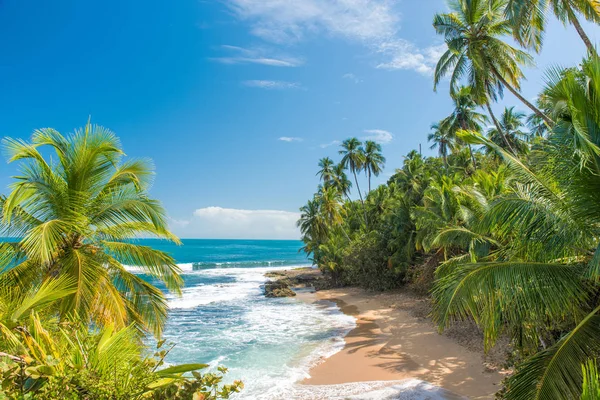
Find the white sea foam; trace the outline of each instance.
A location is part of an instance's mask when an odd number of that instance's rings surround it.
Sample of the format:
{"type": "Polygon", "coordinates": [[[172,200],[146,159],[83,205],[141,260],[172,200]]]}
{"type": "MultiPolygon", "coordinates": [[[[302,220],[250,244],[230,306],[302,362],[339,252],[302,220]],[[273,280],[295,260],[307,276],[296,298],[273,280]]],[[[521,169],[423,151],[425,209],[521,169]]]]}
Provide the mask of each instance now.
{"type": "Polygon", "coordinates": [[[170,309],[188,309],[208,304],[234,300],[238,300],[261,293],[260,286],[266,281],[265,272],[276,270],[282,270],[300,267],[298,266],[272,267],[238,268],[223,268],[201,269],[193,269],[192,264],[178,264],[182,269],[184,275],[202,275],[208,277],[228,277],[233,279],[234,281],[230,283],[225,283],[209,284],[186,287],[182,290],[182,296],[167,295],[170,309]]]}
{"type": "Polygon", "coordinates": [[[228,366],[227,380],[240,379],[245,382],[245,388],[235,399],[259,400],[294,399],[303,400],[332,399],[447,400],[459,398],[435,386],[416,380],[385,382],[366,382],[337,385],[301,385],[296,383],[308,377],[310,369],[343,348],[345,335],[356,326],[355,319],[342,313],[333,302],[323,302],[318,305],[302,302],[295,299],[265,299],[261,293],[261,286],[267,279],[263,276],[267,271],[290,269],[294,266],[241,268],[229,266],[208,268],[195,268],[191,264],[179,264],[185,277],[197,278],[198,284],[184,288],[181,298],[168,295],[169,305],[175,314],[170,319],[171,328],[166,334],[170,339],[179,344],[173,352],[175,363],[199,361],[207,349],[218,349],[213,360],[208,362],[210,371],[221,365],[228,366]],[[229,307],[236,307],[235,323],[224,328],[219,324],[210,326],[211,321],[202,321],[194,309],[209,305],[214,309],[226,311],[229,307]],[[216,329],[206,332],[200,322],[209,324],[206,329],[216,329]]]}
{"type": "Polygon", "coordinates": [[[423,381],[415,379],[409,379],[397,381],[380,381],[360,382],[332,385],[304,385],[296,384],[291,387],[289,391],[276,395],[272,395],[268,398],[272,400],[294,399],[301,400],[321,400],[325,399],[334,400],[450,400],[466,400],[466,398],[455,394],[439,387],[423,381]]]}

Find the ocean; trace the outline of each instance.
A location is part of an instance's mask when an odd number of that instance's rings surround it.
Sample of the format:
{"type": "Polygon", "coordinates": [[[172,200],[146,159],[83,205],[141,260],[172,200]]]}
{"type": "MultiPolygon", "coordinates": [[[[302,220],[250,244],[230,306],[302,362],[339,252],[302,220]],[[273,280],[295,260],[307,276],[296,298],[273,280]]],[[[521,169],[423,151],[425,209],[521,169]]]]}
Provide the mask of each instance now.
{"type": "Polygon", "coordinates": [[[167,358],[167,363],[207,363],[213,371],[219,364],[228,368],[227,381],[241,379],[245,385],[243,392],[235,397],[239,399],[266,399],[289,398],[290,393],[295,392],[295,382],[307,377],[310,367],[343,347],[343,338],[355,325],[354,319],[343,314],[335,304],[330,302],[310,304],[294,298],[269,299],[264,297],[261,286],[265,281],[264,273],[273,270],[309,266],[310,262],[299,250],[302,245],[300,241],[240,240],[208,240],[184,239],[182,247],[160,240],[145,239],[138,242],[170,253],[182,269],[185,286],[182,297],[168,296],[170,311],[164,338],[176,345],[167,358]]]}

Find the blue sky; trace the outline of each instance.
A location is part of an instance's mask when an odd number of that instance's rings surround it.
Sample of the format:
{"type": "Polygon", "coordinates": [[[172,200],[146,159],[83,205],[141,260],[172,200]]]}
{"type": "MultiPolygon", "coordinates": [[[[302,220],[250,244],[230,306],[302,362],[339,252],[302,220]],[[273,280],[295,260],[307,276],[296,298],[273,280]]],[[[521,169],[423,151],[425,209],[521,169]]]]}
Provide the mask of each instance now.
{"type": "MultiPolygon", "coordinates": [[[[153,158],[158,173],[151,194],[163,201],[172,219],[172,229],[183,237],[298,238],[294,225],[297,209],[313,194],[317,183],[316,164],[322,156],[338,156],[335,143],[351,136],[381,140],[388,163],[378,182],[384,182],[402,162],[404,154],[422,144],[428,154],[426,139],[430,124],[448,114],[450,109],[446,83],[433,93],[431,72],[442,46],[431,25],[433,14],[447,9],[443,0],[264,0],[92,1],[58,0],[54,2],[6,0],[0,2],[0,133],[4,136],[28,138],[34,128],[52,127],[66,133],[84,124],[90,114],[94,122],[112,129],[121,139],[128,156],[153,158]]],[[[551,65],[572,65],[580,60],[585,50],[575,31],[552,20],[543,52],[536,57],[538,67],[527,70],[522,92],[533,99],[543,84],[543,71],[551,65]]],[[[5,190],[16,168],[3,162],[0,166],[0,188],[5,190]]],[[[583,25],[595,43],[600,39],[599,26],[583,25]]],[[[518,103],[507,93],[504,104],[518,103]]]]}

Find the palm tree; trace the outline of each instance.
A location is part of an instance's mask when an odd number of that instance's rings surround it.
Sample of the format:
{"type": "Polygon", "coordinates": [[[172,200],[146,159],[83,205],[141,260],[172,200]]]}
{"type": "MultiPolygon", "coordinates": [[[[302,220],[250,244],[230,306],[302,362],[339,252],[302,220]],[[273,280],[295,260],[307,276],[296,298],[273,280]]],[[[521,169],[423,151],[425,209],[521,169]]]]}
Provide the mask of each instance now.
{"type": "Polygon", "coordinates": [[[334,175],[334,162],[328,157],[320,159],[319,164],[320,169],[317,174],[325,185],[329,184],[333,181],[334,175]]]}
{"type": "Polygon", "coordinates": [[[318,247],[326,237],[326,224],[320,209],[320,203],[317,199],[313,198],[300,208],[301,213],[300,218],[296,223],[299,228],[302,235],[302,240],[305,245],[303,249],[307,254],[313,254],[317,258],[318,247]]]}
{"type": "Polygon", "coordinates": [[[585,44],[590,54],[597,55],[596,50],[590,39],[583,29],[577,17],[578,12],[587,20],[596,23],[600,23],[600,4],[595,0],[509,0],[506,10],[507,16],[513,25],[513,33],[516,40],[521,44],[528,47],[533,47],[537,52],[541,49],[547,16],[547,9],[550,8],[556,17],[564,24],[571,23],[585,44]]]}
{"type": "Polygon", "coordinates": [[[581,70],[556,71],[544,93],[554,111],[553,118],[557,121],[547,141],[541,143],[535,163],[528,165],[493,142],[476,133],[469,133],[464,139],[491,147],[505,160],[516,182],[513,190],[497,199],[484,214],[481,224],[495,231],[505,244],[493,259],[482,262],[459,265],[438,280],[434,291],[435,307],[433,314],[441,327],[446,326],[451,319],[472,316],[483,329],[487,345],[492,345],[502,330],[512,333],[519,344],[536,351],[541,344],[540,332],[567,331],[558,341],[527,359],[507,381],[504,397],[508,399],[551,399],[580,398],[583,380],[581,365],[589,359],[595,359],[600,351],[600,307],[596,295],[600,278],[600,194],[598,177],[600,173],[600,98],[596,95],[600,90],[600,59],[594,57],[584,62],[581,70]]]}
{"type": "Polygon", "coordinates": [[[352,184],[345,173],[345,169],[343,164],[339,163],[333,167],[333,186],[336,187],[337,191],[345,196],[350,201],[349,195],[352,184]]]}
{"type": "Polygon", "coordinates": [[[552,120],[520,94],[520,81],[524,76],[520,66],[533,64],[533,59],[529,54],[504,42],[501,38],[512,33],[510,21],[505,16],[505,0],[449,0],[450,13],[435,15],[433,24],[437,33],[443,35],[448,48],[436,65],[434,76],[434,90],[444,76],[451,74],[451,91],[455,92],[462,78],[467,78],[473,91],[473,95],[478,104],[487,105],[490,111],[489,102],[497,97],[497,92],[501,94],[502,88],[506,88],[548,124],[552,124],[552,120]]]}
{"type": "Polygon", "coordinates": [[[530,134],[528,140],[531,141],[537,137],[542,138],[546,136],[548,132],[548,127],[540,117],[533,113],[528,115],[526,119],[526,124],[528,128],[530,134]]]}
{"type": "Polygon", "coordinates": [[[368,187],[369,193],[371,190],[371,175],[378,176],[384,168],[385,162],[385,158],[382,154],[382,149],[380,144],[373,141],[368,140],[365,142],[364,163],[364,169],[368,177],[368,187]]]}
{"type": "Polygon", "coordinates": [[[323,216],[323,220],[326,221],[327,228],[335,228],[340,227],[347,239],[350,240],[349,237],[343,227],[345,212],[345,210],[341,202],[340,194],[335,187],[331,186],[327,187],[323,187],[317,194],[315,198],[319,203],[319,207],[320,211],[323,216]]]}
{"type": "Polygon", "coordinates": [[[449,124],[442,122],[432,124],[431,127],[432,132],[428,134],[428,141],[433,143],[432,144],[429,149],[438,149],[438,154],[443,158],[444,164],[447,168],[448,162],[447,158],[449,151],[451,151],[453,147],[453,141],[447,126],[449,124]]]}
{"type": "MultiPolygon", "coordinates": [[[[491,141],[495,143],[499,146],[515,154],[523,152],[528,148],[524,140],[528,138],[529,135],[521,129],[524,125],[523,120],[525,117],[525,113],[514,110],[514,107],[507,107],[502,114],[499,122],[502,132],[495,128],[488,130],[487,134],[491,141]]],[[[494,151],[490,149],[489,151],[494,151]]]]}
{"type": "Polygon", "coordinates": [[[0,284],[25,290],[36,284],[55,277],[67,277],[73,281],[77,290],[60,300],[60,315],[62,319],[79,318],[102,325],[111,324],[118,329],[133,323],[159,336],[165,321],[168,307],[163,292],[126,269],[125,265],[138,266],[146,273],[164,282],[169,290],[179,293],[183,283],[179,269],[172,257],[162,252],[131,241],[141,236],[152,236],[180,243],[168,229],[165,211],[158,201],[150,199],[147,193],[153,173],[150,163],[144,160],[121,161],[124,155],[117,137],[107,129],[88,124],[67,137],[50,128],[35,130],[31,142],[8,138],[3,141],[10,162],[20,162],[21,171],[11,186],[11,194],[0,200],[3,216],[0,226],[3,236],[21,238],[8,246],[0,259],[0,270],[8,270],[2,275],[0,284]],[[56,155],[56,162],[46,161],[40,148],[50,148],[56,155]]]}
{"type": "Polygon", "coordinates": [[[365,220],[365,225],[369,225],[366,218],[366,211],[364,207],[364,202],[357,178],[357,172],[359,172],[363,169],[365,162],[365,153],[361,142],[356,138],[351,138],[343,141],[341,145],[342,149],[338,153],[343,156],[340,163],[345,169],[349,169],[353,173],[358,193],[363,209],[365,220]]]}
{"type": "MultiPolygon", "coordinates": [[[[468,130],[481,131],[483,123],[487,120],[485,116],[475,110],[477,105],[471,93],[472,89],[467,86],[461,86],[456,91],[451,93],[454,108],[452,113],[446,120],[445,124],[448,124],[448,129],[453,137],[456,138],[456,133],[460,130],[468,130]]],[[[477,168],[476,159],[475,159],[471,145],[468,145],[470,157],[474,168],[477,168]]]]}

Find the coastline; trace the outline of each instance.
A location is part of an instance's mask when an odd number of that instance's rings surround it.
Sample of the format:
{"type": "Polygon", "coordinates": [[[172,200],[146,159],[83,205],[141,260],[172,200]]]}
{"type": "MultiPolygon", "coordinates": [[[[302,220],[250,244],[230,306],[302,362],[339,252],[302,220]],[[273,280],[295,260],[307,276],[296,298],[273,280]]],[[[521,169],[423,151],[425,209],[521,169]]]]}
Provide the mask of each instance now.
{"type": "MultiPolygon", "coordinates": [[[[449,391],[438,394],[438,398],[455,399],[465,396],[471,399],[493,399],[495,394],[501,387],[500,383],[504,376],[498,369],[485,363],[480,339],[471,327],[459,327],[453,336],[439,334],[432,321],[425,317],[426,301],[404,290],[374,294],[357,288],[324,289],[311,295],[304,294],[298,297],[303,301],[314,302],[332,301],[336,303],[342,312],[355,318],[357,326],[344,337],[344,347],[338,352],[322,360],[308,372],[310,376],[299,383],[304,386],[315,387],[356,383],[379,382],[382,387],[397,384],[401,382],[421,381],[449,391]]],[[[502,348],[487,358],[496,358],[499,364],[502,357],[502,348]]]]}

